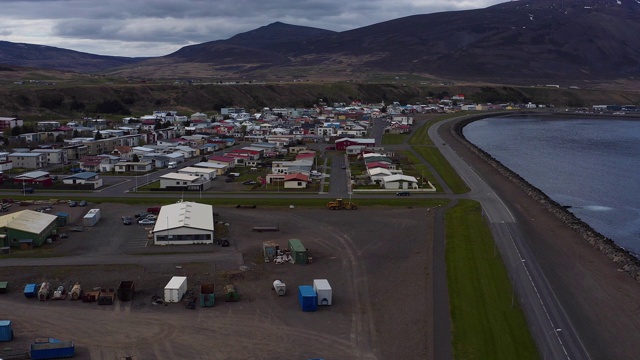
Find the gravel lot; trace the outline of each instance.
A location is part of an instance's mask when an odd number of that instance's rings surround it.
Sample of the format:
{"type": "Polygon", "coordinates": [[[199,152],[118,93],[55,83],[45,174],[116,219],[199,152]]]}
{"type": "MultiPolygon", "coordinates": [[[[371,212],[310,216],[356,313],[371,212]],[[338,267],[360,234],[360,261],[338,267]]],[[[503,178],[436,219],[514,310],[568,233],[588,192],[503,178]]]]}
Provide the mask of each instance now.
{"type": "MultiPolygon", "coordinates": [[[[90,205],[84,209],[58,205],[51,212],[68,211],[73,224],[79,224],[84,213],[92,207],[100,207],[103,216],[98,225],[83,232],[67,232],[70,237],[39,251],[48,255],[37,262],[43,266],[3,266],[1,280],[10,281],[10,293],[0,296],[2,307],[0,318],[12,319],[16,338],[10,345],[14,352],[23,352],[36,337],[51,337],[75,341],[78,359],[117,359],[122,356],[136,356],[140,359],[304,359],[314,357],[329,359],[432,359],[429,342],[432,337],[431,258],[433,219],[427,208],[362,208],[357,211],[328,211],[324,209],[260,209],[214,208],[223,223],[228,223],[230,248],[203,245],[155,247],[147,244],[145,226],[121,224],[121,216],[134,214],[145,208],[116,204],[90,205]],[[49,281],[53,289],[61,284],[69,287],[78,280],[84,289],[117,287],[120,280],[135,280],[137,293],[133,301],[104,306],[67,300],[40,301],[24,298],[22,290],[25,283],[49,281]],[[152,305],[151,295],[162,295],[163,288],[173,275],[186,275],[190,289],[196,290],[201,283],[216,283],[216,307],[188,310],[182,304],[152,305]],[[314,258],[313,264],[303,265],[263,263],[261,241],[274,240],[283,248],[291,237],[301,239],[314,258]],[[311,313],[301,312],[297,300],[297,285],[311,285],[314,278],[328,278],[333,288],[333,305],[311,313]],[[242,299],[236,303],[225,303],[222,299],[222,286],[230,283],[235,285],[242,299]],[[270,286],[275,278],[287,283],[287,295],[277,297],[270,286]],[[94,261],[96,265],[45,266],[62,259],[71,265],[78,259],[94,261]],[[258,233],[250,231],[252,226],[276,226],[281,227],[279,232],[258,233]],[[123,264],[102,265],[118,261],[123,264]],[[239,270],[243,264],[250,270],[239,270]]],[[[8,261],[0,258],[0,268],[8,261]]],[[[24,264],[37,260],[24,259],[24,264]]]]}

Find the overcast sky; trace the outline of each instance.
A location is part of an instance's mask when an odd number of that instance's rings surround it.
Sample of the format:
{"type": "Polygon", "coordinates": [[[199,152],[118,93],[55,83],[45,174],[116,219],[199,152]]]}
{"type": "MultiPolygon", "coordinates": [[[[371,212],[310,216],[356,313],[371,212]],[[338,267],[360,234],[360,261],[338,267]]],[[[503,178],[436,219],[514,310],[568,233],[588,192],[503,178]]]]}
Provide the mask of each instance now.
{"type": "Polygon", "coordinates": [[[66,0],[0,0],[0,40],[21,43],[39,44],[103,55],[132,56],[159,56],[171,53],[186,45],[230,38],[234,35],[279,21],[289,24],[313,27],[336,31],[345,31],[405,16],[446,11],[484,8],[507,0],[277,0],[66,0]]]}

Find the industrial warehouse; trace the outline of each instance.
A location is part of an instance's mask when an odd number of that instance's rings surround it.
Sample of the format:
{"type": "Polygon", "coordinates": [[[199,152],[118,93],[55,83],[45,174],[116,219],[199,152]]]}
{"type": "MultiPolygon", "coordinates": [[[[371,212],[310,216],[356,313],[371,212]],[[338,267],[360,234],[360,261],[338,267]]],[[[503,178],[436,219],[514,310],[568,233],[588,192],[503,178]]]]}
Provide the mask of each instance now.
{"type": "Polygon", "coordinates": [[[29,248],[42,246],[51,236],[56,234],[58,218],[57,216],[30,210],[23,210],[0,217],[0,244],[3,247],[16,247],[29,248]]]}
{"type": "Polygon", "coordinates": [[[213,244],[214,240],[214,231],[213,210],[212,206],[193,202],[177,202],[179,203],[163,206],[161,209],[152,232],[155,245],[175,245],[198,244],[213,244]]]}

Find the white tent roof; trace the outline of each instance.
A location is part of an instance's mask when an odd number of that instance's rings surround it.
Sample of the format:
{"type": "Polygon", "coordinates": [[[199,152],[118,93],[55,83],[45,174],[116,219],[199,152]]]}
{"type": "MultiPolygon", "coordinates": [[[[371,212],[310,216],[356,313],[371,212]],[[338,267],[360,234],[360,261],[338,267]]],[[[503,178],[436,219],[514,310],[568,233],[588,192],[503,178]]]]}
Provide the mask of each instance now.
{"type": "Polygon", "coordinates": [[[213,209],[211,205],[201,204],[193,202],[178,202],[180,203],[162,206],[153,230],[155,232],[173,229],[181,227],[186,227],[210,231],[214,231],[213,214],[213,209]]]}

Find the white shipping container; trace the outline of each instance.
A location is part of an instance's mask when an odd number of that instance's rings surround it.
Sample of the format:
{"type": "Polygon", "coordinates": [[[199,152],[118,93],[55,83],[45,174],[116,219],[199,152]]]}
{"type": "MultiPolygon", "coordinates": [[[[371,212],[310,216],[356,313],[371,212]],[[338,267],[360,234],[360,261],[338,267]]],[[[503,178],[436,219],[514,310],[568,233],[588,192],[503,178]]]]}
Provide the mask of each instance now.
{"type": "Polygon", "coordinates": [[[92,214],[94,214],[96,218],[96,223],[100,218],[101,216],[100,209],[90,209],[87,213],[87,215],[92,214]]]}
{"type": "Polygon", "coordinates": [[[178,276],[174,276],[164,288],[164,302],[179,302],[182,298],[187,289],[187,277],[178,276]]]}
{"type": "Polygon", "coordinates": [[[313,279],[313,287],[317,295],[317,305],[332,305],[332,290],[328,280],[324,279],[313,279]]]}
{"type": "Polygon", "coordinates": [[[86,214],[83,218],[83,225],[86,226],[94,226],[97,222],[99,218],[94,214],[86,214]]]}

